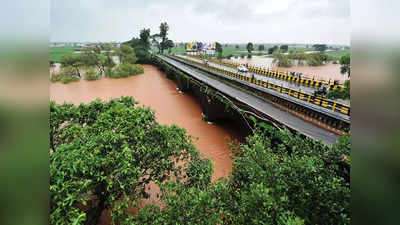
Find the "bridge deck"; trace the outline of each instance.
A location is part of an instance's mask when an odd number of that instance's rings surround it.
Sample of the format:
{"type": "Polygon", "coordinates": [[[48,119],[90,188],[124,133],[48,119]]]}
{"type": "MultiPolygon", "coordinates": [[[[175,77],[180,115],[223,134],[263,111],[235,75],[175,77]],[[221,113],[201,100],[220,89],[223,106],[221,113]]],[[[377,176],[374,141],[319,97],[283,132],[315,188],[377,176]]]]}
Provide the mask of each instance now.
{"type": "Polygon", "coordinates": [[[313,139],[322,141],[327,144],[335,143],[339,135],[333,133],[304,120],[286,111],[284,111],[265,101],[255,96],[245,92],[239,89],[212,78],[182,63],[164,56],[157,56],[165,61],[191,76],[218,90],[222,93],[241,102],[262,113],[273,120],[276,121],[313,139]]]}
{"type": "MultiPolygon", "coordinates": [[[[250,71],[246,73],[242,73],[243,76],[249,77],[253,76],[257,79],[260,80],[267,81],[270,83],[301,92],[309,94],[313,94],[313,93],[316,89],[312,87],[302,86],[299,85],[292,82],[284,81],[286,80],[281,80],[270,77],[262,76],[256,73],[250,72],[250,71]]],[[[218,68],[233,72],[237,72],[237,69],[233,68],[223,65],[212,62],[208,62],[209,65],[218,68]]],[[[179,57],[186,58],[203,64],[205,63],[201,60],[193,57],[189,57],[185,55],[179,55],[179,57]]],[[[346,105],[350,105],[350,100],[337,99],[336,102],[341,103],[346,105]]]]}

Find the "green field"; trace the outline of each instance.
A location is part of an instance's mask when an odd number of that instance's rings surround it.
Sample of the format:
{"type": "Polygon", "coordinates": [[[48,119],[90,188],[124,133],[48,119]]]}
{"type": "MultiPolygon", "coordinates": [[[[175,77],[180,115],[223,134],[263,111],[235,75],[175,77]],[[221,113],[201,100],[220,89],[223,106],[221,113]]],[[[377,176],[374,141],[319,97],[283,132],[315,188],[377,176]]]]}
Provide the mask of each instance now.
{"type": "MultiPolygon", "coordinates": [[[[224,58],[225,57],[229,55],[238,56],[243,55],[247,56],[247,50],[245,45],[239,45],[239,48],[236,48],[234,44],[230,44],[227,46],[223,45],[223,50],[222,54],[224,58]]],[[[329,51],[324,53],[331,59],[334,60],[339,60],[342,56],[350,53],[350,49],[345,49],[347,50],[329,51]]],[[[289,46],[289,51],[315,51],[315,49],[309,46],[305,45],[291,45],[293,46],[289,46]]],[[[265,44],[264,43],[265,49],[265,50],[260,52],[259,50],[258,52],[258,45],[257,43],[254,47],[255,51],[252,51],[252,55],[257,55],[261,54],[263,55],[267,55],[267,57],[271,57],[268,53],[268,48],[273,47],[273,45],[265,44]]],[[[183,54],[186,52],[184,46],[179,46],[171,49],[171,53],[174,54],[183,54]]],[[[155,52],[159,52],[157,48],[153,48],[154,53],[155,52]]],[[[164,53],[168,53],[168,50],[165,50],[164,53]]]]}
{"type": "Polygon", "coordinates": [[[343,56],[347,54],[350,54],[350,49],[345,49],[347,50],[341,50],[329,52],[325,52],[326,55],[331,58],[335,60],[338,60],[343,56]]]}
{"type": "Polygon", "coordinates": [[[80,48],[78,47],[67,46],[64,46],[60,47],[50,47],[49,61],[56,62],[60,62],[62,56],[63,56],[69,53],[73,53],[76,50],[80,50],[80,48]]]}

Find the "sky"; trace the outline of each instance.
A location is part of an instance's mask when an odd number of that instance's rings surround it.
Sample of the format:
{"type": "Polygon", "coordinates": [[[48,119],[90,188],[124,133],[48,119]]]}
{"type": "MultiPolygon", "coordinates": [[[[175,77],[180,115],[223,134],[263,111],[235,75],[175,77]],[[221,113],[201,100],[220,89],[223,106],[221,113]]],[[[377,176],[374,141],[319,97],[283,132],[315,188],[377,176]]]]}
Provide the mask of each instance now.
{"type": "Polygon", "coordinates": [[[205,42],[238,43],[311,43],[339,44],[350,45],[351,26],[350,17],[350,0],[52,0],[50,6],[50,42],[93,42],[126,41],[138,36],[141,29],[150,28],[152,34],[159,32],[159,26],[161,22],[167,22],[170,28],[169,33],[169,38],[176,42],[200,41],[205,42]]]}

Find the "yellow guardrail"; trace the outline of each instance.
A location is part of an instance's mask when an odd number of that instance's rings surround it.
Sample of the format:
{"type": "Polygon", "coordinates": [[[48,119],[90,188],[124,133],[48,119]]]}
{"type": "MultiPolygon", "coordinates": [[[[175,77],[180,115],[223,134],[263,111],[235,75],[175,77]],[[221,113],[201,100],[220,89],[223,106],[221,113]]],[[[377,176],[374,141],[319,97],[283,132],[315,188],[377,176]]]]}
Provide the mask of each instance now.
{"type": "MultiPolygon", "coordinates": [[[[316,88],[320,87],[327,84],[329,88],[334,90],[338,88],[343,90],[345,85],[335,83],[335,82],[330,80],[328,81],[316,80],[308,78],[301,78],[291,75],[290,75],[288,71],[284,71],[274,70],[270,68],[264,68],[251,65],[248,67],[249,71],[266,77],[270,77],[276,79],[284,80],[295,83],[299,85],[316,88]]],[[[237,68],[239,66],[244,64],[237,63],[233,62],[228,62],[211,58],[206,58],[211,62],[226,66],[233,68],[237,68]]],[[[186,56],[200,59],[204,59],[204,57],[200,55],[188,55],[186,56]]]]}
{"type": "MultiPolygon", "coordinates": [[[[273,90],[278,92],[295,98],[312,104],[317,105],[330,110],[336,112],[346,115],[350,115],[350,106],[338,103],[338,102],[325,99],[305,93],[281,86],[261,80],[242,75],[242,74],[234,72],[211,66],[208,64],[201,63],[195,60],[183,57],[175,56],[180,59],[197,65],[205,67],[209,69],[223,74],[223,75],[238,79],[244,81],[266,88],[273,90]]],[[[286,74],[278,73],[272,70],[267,72],[273,76],[278,77],[282,77],[282,79],[295,79],[286,74]]],[[[302,81],[307,82],[316,83],[313,85],[317,86],[321,85],[321,81],[302,81]]]]}

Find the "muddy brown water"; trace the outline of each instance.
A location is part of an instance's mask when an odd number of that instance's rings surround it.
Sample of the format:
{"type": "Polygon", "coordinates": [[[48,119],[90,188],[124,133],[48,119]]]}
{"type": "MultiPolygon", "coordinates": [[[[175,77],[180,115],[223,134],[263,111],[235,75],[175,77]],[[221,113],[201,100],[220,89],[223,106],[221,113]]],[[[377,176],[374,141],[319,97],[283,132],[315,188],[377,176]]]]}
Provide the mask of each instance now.
{"type": "MultiPolygon", "coordinates": [[[[209,124],[202,120],[202,110],[200,105],[194,96],[184,93],[182,94],[177,91],[177,86],[173,81],[166,78],[164,73],[160,71],[155,67],[150,65],[144,65],[145,74],[119,79],[104,78],[96,81],[85,81],[73,82],[68,84],[56,83],[50,83],[50,99],[60,103],[66,102],[76,104],[87,103],[99,98],[103,100],[107,100],[124,96],[131,96],[142,105],[154,109],[157,120],[160,124],[170,125],[175,124],[186,129],[188,134],[198,138],[198,140],[194,140],[194,144],[205,157],[214,161],[214,166],[215,170],[212,179],[214,180],[219,178],[228,176],[232,168],[232,161],[229,155],[231,151],[229,147],[229,142],[233,140],[244,141],[243,133],[234,128],[236,127],[228,122],[218,124],[209,124]]],[[[102,215],[101,224],[109,224],[109,217],[106,215],[102,215]]],[[[145,202],[158,202],[152,193],[152,198],[145,202]]],[[[151,193],[157,192],[157,188],[152,188],[151,193]]]]}
{"type": "Polygon", "coordinates": [[[318,80],[326,80],[324,81],[333,80],[337,80],[341,83],[344,83],[345,80],[348,79],[347,75],[340,74],[340,64],[334,64],[330,63],[320,66],[292,66],[287,68],[274,66],[272,62],[274,58],[268,58],[261,56],[254,56],[250,59],[244,58],[235,58],[228,60],[232,62],[246,63],[257,66],[270,68],[277,69],[280,71],[294,71],[303,73],[306,77],[311,78],[318,80]]]}

